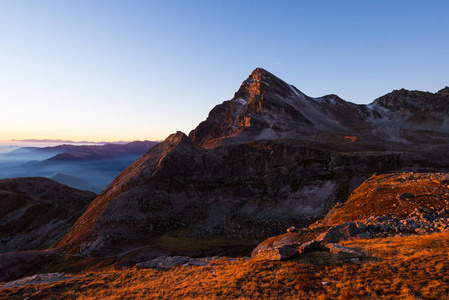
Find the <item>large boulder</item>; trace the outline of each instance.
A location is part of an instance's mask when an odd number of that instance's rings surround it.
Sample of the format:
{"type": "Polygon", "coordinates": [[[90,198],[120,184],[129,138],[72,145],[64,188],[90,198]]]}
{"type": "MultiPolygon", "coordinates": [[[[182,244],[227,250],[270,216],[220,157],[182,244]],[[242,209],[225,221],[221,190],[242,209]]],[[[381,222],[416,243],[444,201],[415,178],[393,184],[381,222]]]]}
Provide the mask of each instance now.
{"type": "Polygon", "coordinates": [[[289,233],[277,238],[273,238],[257,246],[252,252],[251,257],[256,259],[263,260],[282,260],[287,259],[297,254],[299,248],[301,244],[299,237],[297,233],[289,233]]]}
{"type": "Polygon", "coordinates": [[[360,234],[366,233],[366,227],[362,225],[359,225],[354,222],[347,222],[339,225],[333,226],[326,231],[319,235],[316,240],[324,244],[333,243],[337,243],[343,240],[346,240],[352,237],[356,237],[360,234]]]}

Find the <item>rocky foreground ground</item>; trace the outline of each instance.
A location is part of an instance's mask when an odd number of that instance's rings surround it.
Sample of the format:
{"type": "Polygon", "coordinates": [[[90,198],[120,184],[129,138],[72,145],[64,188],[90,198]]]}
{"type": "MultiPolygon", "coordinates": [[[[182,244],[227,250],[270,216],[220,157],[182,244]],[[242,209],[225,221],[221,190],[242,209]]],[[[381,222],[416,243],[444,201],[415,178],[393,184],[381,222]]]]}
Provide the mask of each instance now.
{"type": "MultiPolygon", "coordinates": [[[[253,258],[261,259],[282,260],[304,253],[325,250],[335,253],[340,252],[357,254],[357,252],[337,244],[341,241],[351,238],[363,238],[401,236],[449,231],[449,175],[445,173],[402,173],[373,176],[353,192],[346,203],[338,203],[324,218],[306,228],[299,229],[292,227],[288,229],[288,233],[268,239],[259,245],[252,253],[253,258]]],[[[364,256],[361,252],[358,256],[364,256]]]]}
{"type": "Polygon", "coordinates": [[[289,228],[287,233],[267,240],[254,249],[251,257],[230,258],[224,257],[191,258],[186,256],[164,257],[138,263],[134,267],[123,269],[104,267],[97,263],[96,268],[72,274],[55,273],[38,275],[0,285],[0,297],[7,299],[57,299],[61,298],[84,299],[187,298],[203,299],[224,298],[252,299],[256,298],[311,299],[444,299],[449,293],[448,257],[449,235],[448,203],[449,197],[449,175],[444,173],[402,173],[373,176],[353,192],[346,203],[336,205],[325,218],[306,228],[289,228]]]}
{"type": "Polygon", "coordinates": [[[140,299],[148,298],[189,299],[327,299],[445,299],[449,292],[449,263],[447,258],[449,243],[449,232],[421,235],[365,239],[356,239],[340,242],[343,246],[365,254],[362,258],[345,253],[334,254],[326,251],[311,252],[286,261],[230,259],[223,258],[210,262],[208,266],[182,265],[168,269],[156,268],[143,269],[135,267],[122,270],[108,269],[101,269],[75,275],[51,274],[44,277],[61,279],[53,282],[31,278],[27,285],[0,288],[0,298],[5,299],[140,299]]]}

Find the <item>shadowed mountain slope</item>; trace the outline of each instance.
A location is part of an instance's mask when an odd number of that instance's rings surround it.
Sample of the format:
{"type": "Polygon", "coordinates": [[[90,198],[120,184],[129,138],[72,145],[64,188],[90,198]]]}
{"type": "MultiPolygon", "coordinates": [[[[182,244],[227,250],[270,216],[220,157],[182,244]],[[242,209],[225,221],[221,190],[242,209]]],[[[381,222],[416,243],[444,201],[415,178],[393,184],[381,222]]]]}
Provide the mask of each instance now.
{"type": "Polygon", "coordinates": [[[21,178],[0,180],[0,253],[50,248],[55,246],[70,229],[75,221],[86,209],[89,203],[97,196],[91,192],[74,189],[46,178],[31,177],[29,178],[21,178]]]}

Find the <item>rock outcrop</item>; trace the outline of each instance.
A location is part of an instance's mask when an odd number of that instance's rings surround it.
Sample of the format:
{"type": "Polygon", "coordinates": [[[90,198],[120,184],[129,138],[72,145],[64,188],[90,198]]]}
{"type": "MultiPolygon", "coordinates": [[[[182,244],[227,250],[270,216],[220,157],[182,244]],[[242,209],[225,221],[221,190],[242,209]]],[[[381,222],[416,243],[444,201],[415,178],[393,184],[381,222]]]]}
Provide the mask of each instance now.
{"type": "Polygon", "coordinates": [[[0,284],[0,289],[18,287],[24,286],[29,284],[33,284],[37,285],[41,284],[57,282],[66,281],[71,279],[75,277],[72,277],[65,275],[67,274],[61,273],[46,273],[44,274],[38,274],[31,276],[25,277],[14,281],[3,283],[5,284],[0,284]]]}
{"type": "MultiPolygon", "coordinates": [[[[165,269],[172,268],[178,266],[188,266],[205,267],[210,266],[210,263],[221,258],[219,256],[198,258],[191,258],[187,256],[161,256],[152,260],[138,263],[136,266],[138,268],[160,268],[165,269]]],[[[230,260],[236,260],[231,258],[230,260]]]]}
{"type": "Polygon", "coordinates": [[[326,250],[332,253],[344,253],[361,257],[365,255],[353,249],[347,248],[337,243],[352,238],[369,238],[401,235],[424,234],[449,230],[449,173],[396,173],[383,175],[373,176],[362,184],[359,188],[355,189],[345,204],[338,203],[328,214],[325,218],[299,231],[291,232],[289,227],[287,234],[273,237],[263,242],[253,250],[252,257],[257,259],[282,260],[310,252],[326,250]],[[298,249],[284,254],[280,253],[282,249],[298,249]]]}
{"type": "Polygon", "coordinates": [[[149,261],[138,263],[136,266],[139,268],[170,268],[182,265],[187,263],[191,259],[187,256],[161,256],[157,258],[149,261]]]}
{"type": "Polygon", "coordinates": [[[352,193],[345,204],[336,206],[327,214],[322,223],[327,226],[350,221],[366,222],[369,220],[380,220],[383,218],[394,218],[398,220],[406,220],[413,216],[420,216],[424,213],[424,217],[417,217],[412,220],[417,221],[425,219],[435,219],[438,215],[445,216],[445,212],[449,207],[449,173],[410,173],[396,173],[372,176],[356,189],[352,193]]]}

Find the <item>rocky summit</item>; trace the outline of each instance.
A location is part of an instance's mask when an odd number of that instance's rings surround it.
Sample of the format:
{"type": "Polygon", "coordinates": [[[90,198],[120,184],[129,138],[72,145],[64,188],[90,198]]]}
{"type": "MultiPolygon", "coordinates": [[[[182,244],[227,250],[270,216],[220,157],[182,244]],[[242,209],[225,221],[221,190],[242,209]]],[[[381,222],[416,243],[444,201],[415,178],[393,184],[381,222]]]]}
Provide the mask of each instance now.
{"type": "Polygon", "coordinates": [[[348,102],[335,95],[312,98],[263,69],[257,67],[231,99],[213,108],[207,119],[188,135],[178,132],[152,148],[122,172],[94,201],[58,246],[74,254],[100,257],[142,255],[142,249],[156,249],[178,255],[201,254],[204,239],[216,239],[206,245],[217,245],[206,255],[214,255],[221,251],[247,243],[257,243],[265,238],[282,232],[290,226],[304,227],[323,217],[337,202],[344,202],[353,190],[374,173],[386,173],[402,171],[445,171],[449,165],[448,150],[448,110],[440,108],[449,102],[449,95],[444,89],[436,94],[402,90],[393,92],[377,99],[371,105],[359,105],[348,102]],[[182,242],[184,246],[181,250],[173,250],[182,242]]]}

